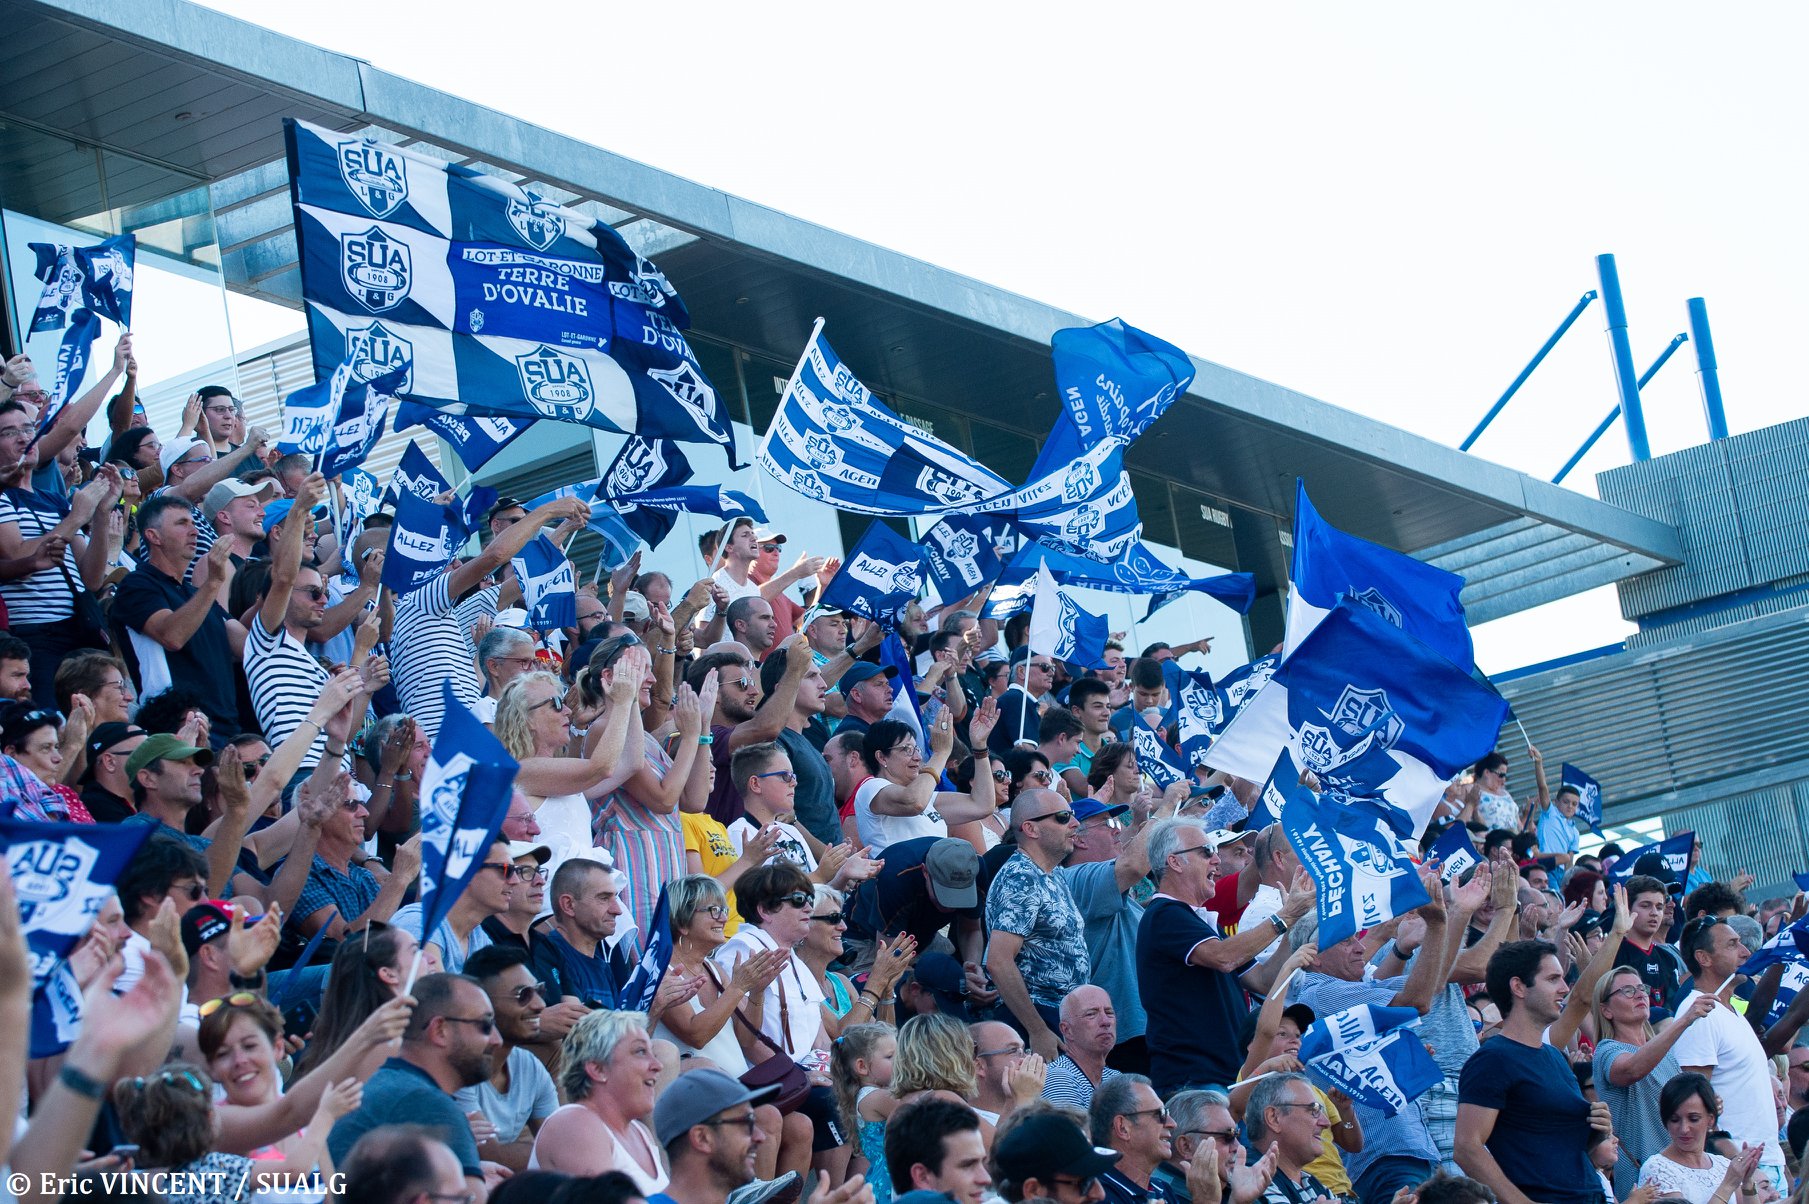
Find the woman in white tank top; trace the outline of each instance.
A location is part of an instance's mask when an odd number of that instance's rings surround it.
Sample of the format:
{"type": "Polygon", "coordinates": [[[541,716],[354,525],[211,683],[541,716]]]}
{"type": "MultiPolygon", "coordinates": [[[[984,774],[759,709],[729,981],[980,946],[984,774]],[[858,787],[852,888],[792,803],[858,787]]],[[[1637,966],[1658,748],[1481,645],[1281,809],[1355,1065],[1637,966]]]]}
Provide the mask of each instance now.
{"type": "Polygon", "coordinates": [[[563,1042],[561,1088],[573,1102],[556,1110],[538,1132],[528,1168],[549,1169],[588,1178],[615,1169],[628,1175],[645,1196],[664,1190],[670,1180],[664,1157],[649,1128],[661,1065],[654,1053],[645,1013],[599,1010],[582,1018],[563,1042]]]}

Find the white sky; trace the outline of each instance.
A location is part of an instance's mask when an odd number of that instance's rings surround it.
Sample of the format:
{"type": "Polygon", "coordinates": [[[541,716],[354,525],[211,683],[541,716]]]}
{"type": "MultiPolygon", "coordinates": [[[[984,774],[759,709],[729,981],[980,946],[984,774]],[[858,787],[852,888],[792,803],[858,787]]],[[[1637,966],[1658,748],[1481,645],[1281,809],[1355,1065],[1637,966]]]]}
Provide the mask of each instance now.
{"type": "MultiPolygon", "coordinates": [[[[1707,297],[1731,430],[1752,430],[1804,414],[1800,337],[1809,324],[1809,224],[1805,224],[1809,9],[1788,3],[1394,4],[740,4],[533,6],[223,0],[214,7],[664,169],[1099,320],[1118,315],[1199,355],[1452,445],[1459,441],[1583,292],[1595,285],[1593,255],[1617,254],[1639,369],[1685,325],[1684,298],[1707,297]]],[[[1597,302],[1479,443],[1479,454],[1548,479],[1616,400],[1597,302]]],[[[1476,628],[1479,664],[1492,672],[1611,642],[1628,632],[1609,588],[1476,628]]],[[[1644,393],[1654,452],[1676,450],[1706,437],[1687,344],[1644,393]]],[[[1566,484],[1594,493],[1593,473],[1629,459],[1618,424],[1566,484]]]]}

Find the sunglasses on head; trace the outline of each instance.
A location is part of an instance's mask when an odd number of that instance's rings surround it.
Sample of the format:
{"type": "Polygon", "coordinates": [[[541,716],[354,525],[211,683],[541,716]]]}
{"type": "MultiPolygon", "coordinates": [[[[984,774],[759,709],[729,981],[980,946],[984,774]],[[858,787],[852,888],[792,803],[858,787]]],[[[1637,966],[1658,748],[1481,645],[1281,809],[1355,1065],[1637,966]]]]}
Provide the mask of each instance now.
{"type": "Polygon", "coordinates": [[[262,1001],[259,996],[251,992],[237,992],[230,995],[209,1000],[201,1004],[198,1010],[200,1017],[204,1019],[225,1007],[239,1008],[252,1006],[262,1001]]]}
{"type": "Polygon", "coordinates": [[[159,1082],[167,1086],[185,1086],[204,1096],[208,1090],[207,1086],[193,1071],[183,1070],[181,1071],[165,1071],[149,1076],[139,1076],[129,1080],[133,1089],[142,1092],[152,1083],[159,1082]]]}

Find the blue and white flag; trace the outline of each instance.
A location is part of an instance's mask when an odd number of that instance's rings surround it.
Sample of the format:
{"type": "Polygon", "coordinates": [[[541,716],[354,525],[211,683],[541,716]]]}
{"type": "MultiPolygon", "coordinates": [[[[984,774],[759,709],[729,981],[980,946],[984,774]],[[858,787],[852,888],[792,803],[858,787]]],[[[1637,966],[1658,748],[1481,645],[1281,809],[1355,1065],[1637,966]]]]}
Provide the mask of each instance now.
{"type": "Polygon", "coordinates": [[[1182,764],[1175,752],[1140,714],[1132,713],[1128,735],[1136,754],[1139,771],[1163,791],[1176,782],[1190,779],[1189,771],[1182,764]]]}
{"type": "Polygon", "coordinates": [[[81,991],[64,957],[88,932],[118,879],[154,828],[150,825],[48,823],[5,818],[0,821],[0,838],[4,838],[9,875],[12,879],[29,956],[34,998],[30,1057],[49,1056],[67,1047],[81,1031],[81,991]]]}
{"type": "Polygon", "coordinates": [[[1417,1031],[1420,1016],[1414,1008],[1361,1004],[1317,1019],[1302,1036],[1298,1056],[1311,1074],[1342,1091],[1352,1099],[1392,1117],[1444,1079],[1417,1031]]]}
{"type": "Polygon", "coordinates": [[[671,440],[652,440],[630,435],[602,474],[602,491],[606,496],[621,497],[653,491],[670,489],[685,485],[695,474],[681,447],[671,440]]]}
{"type": "Polygon", "coordinates": [[[1793,961],[1786,964],[1778,983],[1772,1006],[1762,1022],[1765,1028],[1769,1028],[1779,1022],[1800,991],[1809,988],[1809,964],[1802,961],[1793,961]]]}
{"type": "Polygon", "coordinates": [[[1211,747],[1211,767],[1254,781],[1263,780],[1284,748],[1318,777],[1323,790],[1373,798],[1404,813],[1396,824],[1413,837],[1423,830],[1452,776],[1493,749],[1508,708],[1502,697],[1472,681],[1470,675],[1361,604],[1341,600],[1275,671],[1269,685],[1248,702],[1211,747]]]}
{"type": "Polygon", "coordinates": [[[998,577],[1004,566],[997,552],[994,528],[997,521],[984,516],[950,514],[919,536],[926,559],[929,584],[940,604],[947,605],[970,595],[998,577]]]}
{"type": "Polygon", "coordinates": [[[1113,593],[1151,596],[1150,613],[1189,592],[1203,593],[1241,613],[1247,613],[1255,597],[1254,575],[1247,573],[1235,573],[1195,579],[1163,563],[1142,541],[1130,545],[1118,559],[1109,564],[1048,547],[1043,561],[1061,584],[1090,588],[1113,593]]]}
{"type": "Polygon", "coordinates": [[[1110,634],[1107,617],[1086,611],[1060,590],[1045,566],[1038,570],[1036,594],[1028,636],[1028,644],[1032,651],[1044,653],[1082,669],[1105,668],[1104,648],[1110,634]]]}
{"type": "Polygon", "coordinates": [[[1464,824],[1460,822],[1451,822],[1429,850],[1430,856],[1439,860],[1441,881],[1448,884],[1454,881],[1482,860],[1464,824]]]}
{"type": "Polygon", "coordinates": [[[1026,540],[1008,559],[993,582],[980,617],[1002,622],[1017,614],[1027,611],[1034,605],[1038,570],[1051,551],[1026,540]]]}
{"type": "Polygon", "coordinates": [[[492,843],[496,841],[510,804],[513,782],[519,767],[500,742],[454,695],[450,682],[442,682],[444,714],[420,783],[421,874],[419,899],[422,909],[421,941],[430,938],[479,870],[492,843]]]}
{"type": "Polygon", "coordinates": [[[590,517],[586,527],[603,539],[605,547],[598,573],[598,577],[606,577],[609,571],[625,562],[641,544],[641,536],[625,522],[614,503],[602,491],[603,477],[563,487],[538,496],[525,504],[530,512],[551,501],[567,497],[574,497],[587,503],[590,508],[590,517]]]}
{"type": "Polygon", "coordinates": [[[523,546],[510,563],[521,589],[523,604],[529,613],[527,627],[542,631],[576,626],[576,574],[573,564],[552,540],[543,531],[523,546]]]}
{"type": "Polygon", "coordinates": [[[403,451],[383,499],[383,505],[393,505],[398,495],[405,493],[429,502],[452,491],[452,485],[415,442],[411,441],[403,451]]]}
{"type": "Polygon", "coordinates": [[[667,279],[606,223],[548,201],[503,179],[368,138],[286,119],[285,128],[302,284],[318,376],[343,359],[363,355],[411,363],[405,396],[437,408],[574,422],[606,430],[722,445],[734,463],[733,434],[720,397],[703,374],[684,336],[689,314],[667,279]]]}
{"type": "Polygon", "coordinates": [[[1093,326],[1061,329],[1052,336],[1051,349],[1055,378],[1067,411],[1084,446],[1109,438],[1129,443],[1143,433],[1191,383],[1196,373],[1187,353],[1118,319],[1093,326]]]}
{"type": "Polygon", "coordinates": [[[1271,795],[1282,802],[1279,811],[1282,828],[1302,865],[1314,879],[1317,888],[1318,946],[1325,950],[1352,936],[1429,903],[1430,899],[1408,849],[1392,826],[1384,807],[1367,798],[1345,801],[1319,796],[1300,783],[1300,768],[1289,752],[1281,752],[1264,786],[1265,803],[1272,807],[1271,795]]]}
{"type": "Polygon", "coordinates": [[[1783,963],[1801,964],[1809,960],[1809,916],[1805,916],[1780,930],[1776,935],[1764,943],[1738,970],[1743,975],[1756,976],[1772,965],[1783,963]]]}
{"type": "Polygon", "coordinates": [[[1608,874],[1611,885],[1624,885],[1636,872],[1634,867],[1642,856],[1655,853],[1663,856],[1666,867],[1674,876],[1675,883],[1683,884],[1686,879],[1690,854],[1694,845],[1695,835],[1693,831],[1686,831],[1667,837],[1663,840],[1638,847],[1615,861],[1608,874]]]}
{"type": "Polygon", "coordinates": [[[345,502],[345,527],[348,541],[362,528],[363,523],[381,508],[382,484],[374,474],[361,468],[348,471],[342,475],[340,482],[345,502]]]}
{"type": "Polygon", "coordinates": [[[329,480],[361,466],[384,432],[394,391],[404,377],[397,370],[368,381],[355,380],[352,361],[344,361],[328,377],[289,396],[284,405],[284,435],[300,434],[295,450],[316,452],[319,471],[329,480]],[[304,423],[313,425],[311,430],[298,430],[304,423]]]}
{"type": "MultiPolygon", "coordinates": [[[[418,426],[424,427],[445,440],[468,470],[474,473],[533,425],[533,421],[494,414],[456,414],[404,399],[397,408],[393,429],[400,431],[418,426]]],[[[388,337],[386,331],[370,337],[388,337]]],[[[379,364],[386,362],[386,357],[374,359],[379,364]]]]}
{"type": "Polygon", "coordinates": [[[1211,743],[1226,721],[1223,697],[1208,675],[1187,673],[1176,688],[1171,686],[1170,720],[1175,724],[1175,740],[1181,759],[1190,771],[1205,767],[1211,743]]]}
{"type": "Polygon", "coordinates": [[[1577,767],[1567,762],[1562,764],[1560,789],[1571,788],[1577,792],[1580,799],[1576,819],[1598,833],[1602,830],[1602,791],[1598,781],[1577,767]]]}
{"type": "Polygon", "coordinates": [[[1460,598],[1465,579],[1404,554],[1338,530],[1318,516],[1301,481],[1297,485],[1292,571],[1293,587],[1289,597],[1284,655],[1292,653],[1341,600],[1348,598],[1410,634],[1467,673],[1474,668],[1473,648],[1460,598]]]}
{"type": "Polygon", "coordinates": [[[713,485],[709,486],[681,486],[610,498],[624,523],[652,547],[657,546],[669,532],[680,513],[706,515],[724,521],[746,516],[763,525],[767,520],[767,514],[756,500],[743,492],[713,485]]]}
{"type": "Polygon", "coordinates": [[[822,338],[823,320],[818,319],[755,458],[763,469],[798,493],[850,512],[900,517],[943,511],[1011,493],[1010,483],[964,453],[903,420],[879,402],[822,338]]]}
{"type": "Polygon", "coordinates": [[[671,930],[668,885],[663,882],[640,958],[618,995],[620,1011],[650,1012],[659,988],[668,973],[675,948],[671,930]]]}
{"type": "Polygon", "coordinates": [[[926,565],[924,551],[881,521],[873,521],[844,559],[841,567],[823,590],[818,605],[843,610],[896,628],[909,604],[918,600],[926,565]]]}
{"type": "Polygon", "coordinates": [[[44,286],[27,333],[64,330],[50,387],[51,406],[39,418],[39,432],[48,431],[85,375],[93,344],[101,329],[100,318],[110,319],[123,328],[130,328],[135,266],[135,235],[126,233],[86,247],[41,243],[28,244],[37,259],[34,275],[44,286]]]}
{"type": "Polygon", "coordinates": [[[464,537],[456,530],[447,506],[420,499],[411,492],[402,492],[396,497],[394,521],[391,527],[381,582],[399,599],[428,583],[445,569],[464,537]]]}

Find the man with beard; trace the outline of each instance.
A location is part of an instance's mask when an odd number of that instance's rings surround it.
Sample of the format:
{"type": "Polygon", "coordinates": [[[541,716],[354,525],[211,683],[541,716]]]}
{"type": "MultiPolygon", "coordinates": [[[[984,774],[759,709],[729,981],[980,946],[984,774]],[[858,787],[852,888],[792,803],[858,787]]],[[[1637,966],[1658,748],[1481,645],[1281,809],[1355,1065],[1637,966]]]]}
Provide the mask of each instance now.
{"type": "MultiPolygon", "coordinates": [[[[653,1115],[653,1127],[671,1169],[667,1191],[648,1196],[648,1204],[724,1204],[737,1190],[753,1182],[755,1153],[766,1139],[755,1118],[753,1106],[770,1098],[779,1089],[775,1086],[751,1089],[717,1069],[701,1069],[682,1075],[659,1096],[653,1115]]],[[[824,1175],[811,1196],[822,1204],[862,1204],[873,1200],[872,1192],[858,1175],[830,1190],[824,1175]]]]}
{"type": "Polygon", "coordinates": [[[477,980],[461,974],[442,973],[424,976],[414,985],[415,1006],[398,1055],[387,1060],[365,1085],[360,1107],[337,1121],[328,1138],[328,1149],[336,1164],[342,1164],[359,1138],[371,1130],[397,1123],[422,1124],[439,1133],[457,1157],[469,1188],[480,1202],[488,1197],[487,1172],[467,1117],[454,1098],[457,1091],[489,1081],[503,1041],[489,996],[477,980]]]}
{"type": "Polygon", "coordinates": [[[500,1040],[488,1079],[459,1089],[454,1098],[476,1131],[490,1134],[479,1140],[479,1155],[517,1171],[526,1170],[536,1134],[545,1120],[559,1105],[551,1074],[523,1044],[540,1037],[540,1019],[548,1004],[541,993],[546,989],[529,970],[526,948],[495,945],[477,952],[467,961],[466,971],[479,982],[490,999],[500,1040]]]}

